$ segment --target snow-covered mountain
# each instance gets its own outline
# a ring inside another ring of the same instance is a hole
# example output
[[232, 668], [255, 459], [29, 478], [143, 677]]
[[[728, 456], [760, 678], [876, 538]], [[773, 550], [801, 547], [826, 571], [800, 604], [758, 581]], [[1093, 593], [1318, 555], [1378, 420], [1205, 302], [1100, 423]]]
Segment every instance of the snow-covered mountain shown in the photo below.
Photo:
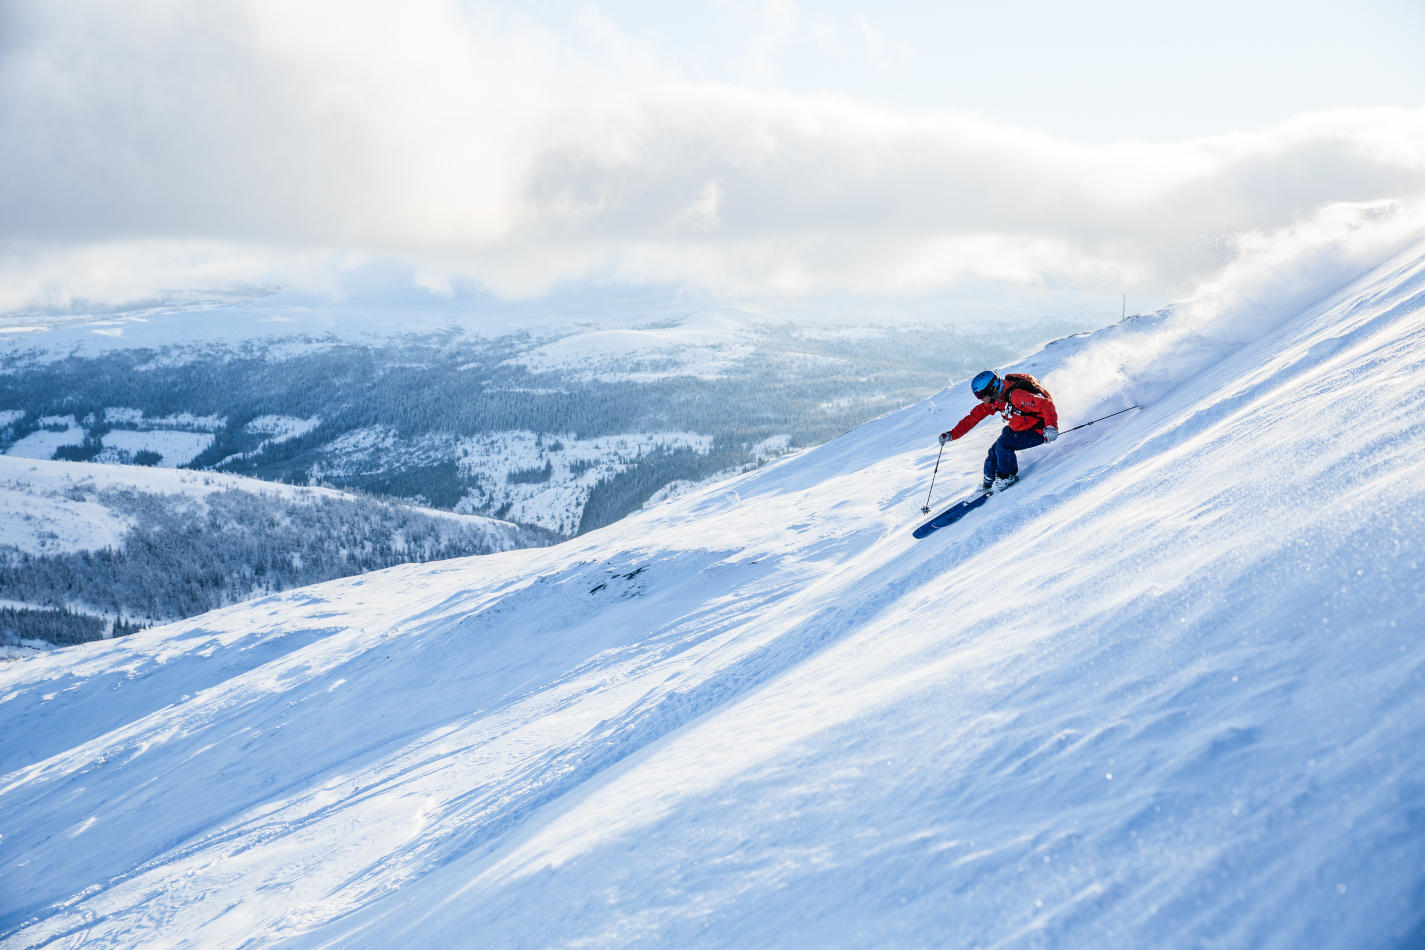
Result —
[[551, 543], [553, 535], [493, 519], [411, 507], [322, 488], [289, 486], [237, 476], [137, 466], [46, 461], [0, 455], [0, 647], [30, 640], [73, 644], [131, 631], [135, 627], [176, 620], [263, 594], [407, 562], [435, 560]]
[[[1296, 313], [1227, 304], [1182, 307], [1050, 346], [1023, 363], [1054, 391], [1066, 428], [1135, 402], [1143, 407], [1023, 454], [1024, 481], [954, 527], [914, 542], [940, 433], [971, 405], [962, 384], [731, 481], [684, 496], [559, 546], [386, 571], [277, 595], [170, 626], [0, 668], [0, 943], [4, 946], [780, 946], [1408, 948], [1425, 941], [1425, 482], [1425, 246]], [[937, 504], [967, 489], [997, 428], [987, 424], [944, 452]]]

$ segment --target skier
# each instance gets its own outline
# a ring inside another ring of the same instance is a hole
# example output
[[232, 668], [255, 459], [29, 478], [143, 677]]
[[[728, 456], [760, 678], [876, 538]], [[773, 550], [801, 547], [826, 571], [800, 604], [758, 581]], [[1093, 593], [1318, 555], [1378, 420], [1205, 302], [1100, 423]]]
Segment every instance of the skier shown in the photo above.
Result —
[[940, 435], [940, 444], [961, 438], [980, 422], [994, 413], [1002, 413], [1007, 424], [989, 451], [985, 464], [981, 492], [1000, 491], [1017, 481], [1018, 469], [1016, 451], [1045, 444], [1058, 438], [1057, 413], [1050, 394], [1032, 375], [1009, 373], [1002, 379], [989, 369], [976, 375], [971, 382], [972, 391], [980, 403], [950, 430]]

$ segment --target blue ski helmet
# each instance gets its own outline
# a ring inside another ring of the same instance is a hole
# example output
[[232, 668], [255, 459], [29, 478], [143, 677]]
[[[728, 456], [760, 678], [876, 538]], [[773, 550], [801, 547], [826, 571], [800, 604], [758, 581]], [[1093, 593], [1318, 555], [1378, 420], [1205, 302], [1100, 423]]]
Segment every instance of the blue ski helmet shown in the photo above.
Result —
[[976, 375], [971, 382], [971, 389], [976, 398], [982, 398], [996, 393], [1000, 385], [1000, 380], [993, 371], [985, 370]]

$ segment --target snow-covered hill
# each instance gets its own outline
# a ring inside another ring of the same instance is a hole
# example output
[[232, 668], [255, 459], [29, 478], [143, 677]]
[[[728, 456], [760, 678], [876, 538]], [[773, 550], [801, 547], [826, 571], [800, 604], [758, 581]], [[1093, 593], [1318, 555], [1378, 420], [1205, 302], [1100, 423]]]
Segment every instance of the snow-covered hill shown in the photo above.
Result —
[[0, 645], [30, 638], [72, 644], [141, 626], [175, 620], [258, 595], [407, 562], [435, 560], [550, 543], [550, 535], [494, 519], [412, 507], [323, 488], [282, 485], [238, 476], [135, 466], [47, 461], [0, 456]]
[[[873, 421], [839, 439], [558, 546], [382, 572], [266, 598], [160, 629], [0, 669], [0, 944], [27, 946], [782, 946], [1407, 948], [1425, 941], [1425, 394], [1425, 247], [1295, 314], [1206, 302], [1056, 343], [1024, 363], [1054, 390], [1066, 427], [1135, 401], [1144, 407], [1023, 455], [1025, 480], [955, 527], [913, 542], [939, 433], [970, 407], [963, 385]], [[988, 424], [947, 449], [936, 486], [942, 502], [969, 486], [995, 429]]]

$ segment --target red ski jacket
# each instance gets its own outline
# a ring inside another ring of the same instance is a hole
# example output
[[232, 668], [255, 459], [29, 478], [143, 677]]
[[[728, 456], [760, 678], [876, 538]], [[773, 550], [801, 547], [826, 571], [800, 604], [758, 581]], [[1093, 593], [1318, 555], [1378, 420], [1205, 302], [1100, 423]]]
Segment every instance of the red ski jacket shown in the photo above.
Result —
[[950, 440], [955, 440], [963, 436], [979, 423], [992, 414], [1002, 413], [1010, 429], [1020, 431], [1035, 429], [1041, 431], [1046, 427], [1058, 428], [1057, 412], [1050, 397], [1033, 394], [1024, 388], [1010, 387], [1007, 399], [1000, 399], [987, 403], [982, 401], [949, 431]]

